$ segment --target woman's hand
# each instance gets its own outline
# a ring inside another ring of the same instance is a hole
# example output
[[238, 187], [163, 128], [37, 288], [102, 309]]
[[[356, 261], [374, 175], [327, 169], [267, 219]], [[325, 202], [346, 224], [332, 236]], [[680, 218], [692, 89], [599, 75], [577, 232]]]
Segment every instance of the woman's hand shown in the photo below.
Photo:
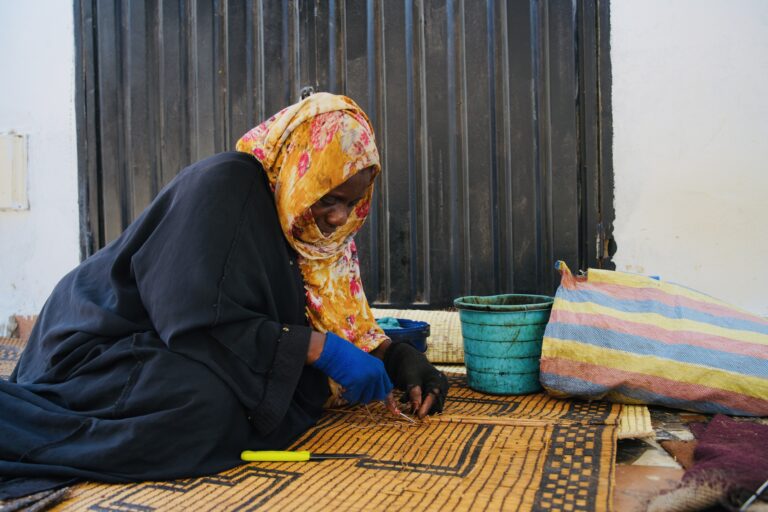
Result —
[[344, 388], [342, 397], [352, 403], [365, 403], [384, 400], [390, 397], [393, 386], [381, 360], [361, 350], [352, 343], [330, 332], [325, 335], [319, 348], [321, 354], [315, 360], [311, 361], [320, 344], [316, 336], [311, 337], [307, 361], [330, 377]]
[[432, 365], [427, 359], [425, 355], [407, 343], [394, 343], [386, 347], [383, 355], [384, 365], [389, 376], [396, 387], [405, 392], [403, 399], [410, 403], [412, 412], [421, 418], [429, 414], [442, 411], [449, 385], [446, 376]]
[[311, 365], [315, 363], [320, 357], [322, 353], [324, 347], [326, 335], [322, 333], [316, 331], [312, 331], [311, 333], [307, 356], [306, 361], [305, 361], [307, 365]]

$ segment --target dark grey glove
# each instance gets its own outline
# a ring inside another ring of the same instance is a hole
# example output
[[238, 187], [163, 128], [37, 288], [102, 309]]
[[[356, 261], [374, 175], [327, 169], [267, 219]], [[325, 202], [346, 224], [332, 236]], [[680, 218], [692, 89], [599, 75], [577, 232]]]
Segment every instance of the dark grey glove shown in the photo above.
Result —
[[425, 413], [431, 414], [442, 411], [449, 386], [446, 376], [432, 365], [427, 359], [425, 355], [407, 343], [393, 343], [386, 351], [383, 359], [386, 370], [395, 387], [405, 392], [400, 401], [406, 402], [411, 401], [415, 412], [419, 412], [419, 405], [427, 400], [428, 395], [434, 396], [431, 406]]

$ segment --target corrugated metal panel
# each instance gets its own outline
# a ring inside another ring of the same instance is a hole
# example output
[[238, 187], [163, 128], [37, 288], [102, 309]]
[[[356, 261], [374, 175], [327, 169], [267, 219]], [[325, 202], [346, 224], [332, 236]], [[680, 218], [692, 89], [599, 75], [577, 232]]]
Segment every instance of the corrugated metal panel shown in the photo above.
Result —
[[384, 166], [371, 219], [358, 237], [366, 289], [370, 300], [377, 304], [446, 306], [458, 295], [509, 292], [552, 292], [555, 286], [554, 259], [564, 259], [580, 267], [597, 264], [596, 242], [598, 222], [609, 225], [610, 191], [600, 182], [609, 165], [603, 161], [607, 99], [602, 97], [607, 5], [594, 1], [345, 0], [131, 1], [82, 0], [76, 4], [80, 78], [78, 94], [85, 255], [116, 237], [180, 168], [203, 157], [232, 148], [236, 139], [261, 119], [297, 99], [303, 87], [348, 94], [367, 111], [375, 126]]

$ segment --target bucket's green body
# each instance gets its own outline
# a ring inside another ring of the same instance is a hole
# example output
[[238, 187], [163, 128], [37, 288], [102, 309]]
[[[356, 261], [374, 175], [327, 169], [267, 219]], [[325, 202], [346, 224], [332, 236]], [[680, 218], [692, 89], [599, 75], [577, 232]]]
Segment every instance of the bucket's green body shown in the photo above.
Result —
[[550, 316], [553, 298], [539, 295], [498, 295], [481, 297], [463, 297], [453, 301], [460, 314], [468, 383], [469, 387], [478, 391], [494, 394], [525, 394], [539, 391], [541, 387], [539, 380], [539, 365], [544, 331]]

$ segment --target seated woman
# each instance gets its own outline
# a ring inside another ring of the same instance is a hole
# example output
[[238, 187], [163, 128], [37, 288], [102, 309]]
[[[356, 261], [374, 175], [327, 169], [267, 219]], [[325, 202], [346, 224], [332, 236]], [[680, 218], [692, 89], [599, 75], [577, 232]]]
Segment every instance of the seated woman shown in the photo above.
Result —
[[351, 99], [321, 92], [281, 111], [240, 138], [236, 152], [219, 154], [184, 169], [119, 237], [65, 276], [45, 304], [28, 344], [9, 382], [0, 382], [0, 497], [10, 497], [80, 479], [120, 482], [198, 476], [240, 465], [240, 451], [285, 448], [317, 421], [330, 394], [329, 378], [336, 382], [349, 402], [385, 401], [393, 410], [392, 383], [404, 391], [418, 417], [441, 410], [448, 386], [446, 378], [409, 344], [392, 344], [377, 325], [363, 293], [353, 236], [368, 215], [374, 177], [381, 171], [370, 120]]

